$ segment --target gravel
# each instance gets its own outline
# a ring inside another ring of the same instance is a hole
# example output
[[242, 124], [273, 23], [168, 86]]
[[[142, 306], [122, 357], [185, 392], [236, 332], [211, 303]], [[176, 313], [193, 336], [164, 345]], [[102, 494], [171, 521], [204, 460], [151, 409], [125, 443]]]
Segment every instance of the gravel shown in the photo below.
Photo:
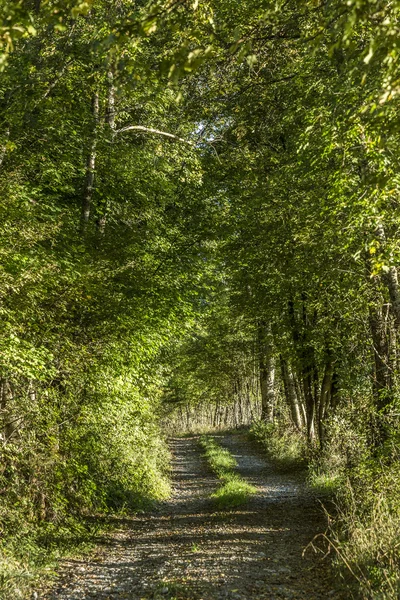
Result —
[[202, 457], [197, 436], [171, 439], [171, 450], [173, 454], [173, 497], [162, 503], [152, 512], [117, 521], [118, 528], [107, 536], [92, 555], [79, 560], [64, 561], [52, 588], [38, 593], [41, 600], [155, 600], [159, 599], [180, 600], [274, 600], [283, 599], [304, 600], [349, 599], [349, 594], [339, 589], [329, 557], [324, 557], [323, 536], [315, 537], [324, 532], [327, 524], [319, 503], [307, 488], [300, 475], [277, 474], [271, 465], [255, 451], [243, 434], [218, 436], [218, 440], [235, 455], [241, 475], [258, 489], [246, 505], [234, 511], [218, 512], [209, 496], [219, 484]]

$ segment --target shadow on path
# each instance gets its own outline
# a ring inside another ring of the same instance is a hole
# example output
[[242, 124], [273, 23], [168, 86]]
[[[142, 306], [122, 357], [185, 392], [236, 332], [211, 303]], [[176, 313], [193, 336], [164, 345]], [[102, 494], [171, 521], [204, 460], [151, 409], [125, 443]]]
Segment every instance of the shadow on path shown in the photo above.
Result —
[[171, 439], [173, 458], [173, 497], [151, 513], [123, 520], [120, 529], [112, 533], [98, 554], [88, 559], [68, 561], [53, 589], [42, 597], [48, 600], [119, 599], [191, 599], [195, 600], [250, 599], [276, 600], [281, 598], [305, 600], [321, 600], [345, 598], [335, 587], [330, 562], [309, 549], [303, 554], [304, 549], [317, 534], [324, 531], [326, 524], [322, 511], [298, 477], [276, 474], [268, 463], [255, 453], [241, 435], [229, 435], [220, 439], [237, 458], [240, 472], [260, 490], [244, 508], [224, 513], [217, 513], [209, 496], [219, 483], [204, 464], [196, 437]]

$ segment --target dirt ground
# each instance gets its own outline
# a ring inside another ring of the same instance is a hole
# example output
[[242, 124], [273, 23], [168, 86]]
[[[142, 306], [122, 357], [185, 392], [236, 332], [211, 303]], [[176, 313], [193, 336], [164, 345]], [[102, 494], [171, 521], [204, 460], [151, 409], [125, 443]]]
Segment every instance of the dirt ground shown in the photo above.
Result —
[[[334, 600], [350, 598], [350, 594], [340, 590], [329, 557], [324, 557], [322, 537], [311, 541], [326, 530], [326, 520], [319, 502], [307, 488], [299, 475], [280, 474], [258, 453], [242, 433], [216, 436], [236, 457], [241, 475], [259, 490], [245, 506], [233, 511], [218, 512], [209, 496], [219, 483], [204, 462], [196, 436], [170, 440], [173, 456], [173, 497], [152, 512], [121, 520], [119, 528], [108, 536], [92, 557], [64, 562], [53, 588], [36, 596], [46, 600], [81, 600], [85, 599], [114, 600], [140, 599], [193, 600], [251, 599]], [[316, 553], [313, 546], [318, 546], [322, 549]]]

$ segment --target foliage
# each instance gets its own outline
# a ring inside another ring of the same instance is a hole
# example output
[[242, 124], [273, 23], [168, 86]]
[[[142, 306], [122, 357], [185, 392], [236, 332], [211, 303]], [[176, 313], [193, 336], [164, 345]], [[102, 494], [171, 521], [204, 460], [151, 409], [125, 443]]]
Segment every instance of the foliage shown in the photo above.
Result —
[[[398, 448], [400, 293], [397, 271], [400, 257], [399, 230], [399, 1], [299, 2], [120, 2], [43, 0], [6, 2], [0, 7], [0, 118], [1, 316], [0, 349], [1, 527], [7, 541], [23, 522], [34, 538], [43, 526], [63, 528], [94, 511], [126, 510], [166, 495], [168, 456], [159, 417], [201, 413], [201, 426], [222, 427], [263, 419], [269, 423], [254, 426], [255, 435], [268, 443], [267, 452], [285, 465], [311, 460], [314, 483], [358, 489], [356, 470], [368, 481], [381, 481], [380, 504], [389, 514], [396, 513], [384, 475], [391, 473]], [[366, 525], [378, 509], [367, 499], [355, 508], [345, 502], [342, 523], [350, 514]], [[372, 579], [386, 572], [385, 551], [377, 551]], [[390, 558], [390, 581], [394, 579], [396, 559]]]

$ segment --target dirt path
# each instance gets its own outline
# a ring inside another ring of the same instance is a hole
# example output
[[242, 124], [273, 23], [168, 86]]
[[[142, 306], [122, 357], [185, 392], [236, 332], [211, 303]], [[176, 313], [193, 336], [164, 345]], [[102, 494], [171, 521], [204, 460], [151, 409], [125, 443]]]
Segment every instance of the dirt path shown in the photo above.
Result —
[[220, 441], [230, 449], [237, 458], [241, 474], [254, 484], [259, 491], [244, 508], [227, 513], [216, 513], [212, 501], [207, 497], [218, 484], [201, 457], [196, 437], [172, 440], [171, 447], [174, 457], [174, 496], [155, 512], [130, 519], [121, 525], [121, 529], [111, 534], [107, 542], [94, 557], [66, 562], [55, 588], [39, 597], [48, 600], [119, 599], [215, 600], [230, 599], [235, 600], [262, 599], [323, 600], [349, 598], [335, 589], [329, 562], [309, 550], [303, 555], [303, 550], [315, 535], [325, 530], [324, 518], [316, 501], [297, 477], [277, 474], [253, 449], [242, 435], [221, 436]]

